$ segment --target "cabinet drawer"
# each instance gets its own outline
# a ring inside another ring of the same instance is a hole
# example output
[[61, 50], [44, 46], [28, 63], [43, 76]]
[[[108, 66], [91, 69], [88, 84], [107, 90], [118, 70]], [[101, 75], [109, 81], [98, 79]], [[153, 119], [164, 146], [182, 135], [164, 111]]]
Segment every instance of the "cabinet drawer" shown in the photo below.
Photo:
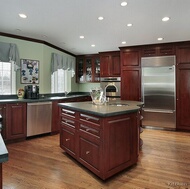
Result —
[[80, 137], [79, 146], [80, 151], [79, 152], [79, 158], [81, 162], [88, 165], [89, 167], [89, 165], [94, 168], [98, 170], [99, 170], [100, 167], [99, 166], [100, 151], [100, 147], [96, 144], [93, 143], [88, 140], [84, 139], [85, 138]]
[[70, 117], [75, 118], [76, 114], [76, 112], [74, 111], [69, 110], [62, 108], [61, 111], [61, 115], [65, 117]]
[[72, 120], [62, 117], [61, 119], [61, 123], [64, 124], [69, 127], [76, 128], [76, 125], [74, 120]]
[[74, 156], [76, 155], [75, 144], [75, 133], [73, 132], [71, 132], [66, 129], [62, 128], [61, 131], [60, 137], [61, 135], [60, 141], [61, 147], [65, 150], [70, 154]]
[[91, 123], [90, 122], [92, 123], [99, 124], [100, 124], [100, 118], [93, 116], [85, 114], [79, 114], [79, 119], [83, 121]]
[[100, 137], [100, 129], [96, 128], [94, 128], [87, 126], [83, 124], [80, 124], [79, 126], [79, 130], [83, 132], [87, 133], [91, 135]]

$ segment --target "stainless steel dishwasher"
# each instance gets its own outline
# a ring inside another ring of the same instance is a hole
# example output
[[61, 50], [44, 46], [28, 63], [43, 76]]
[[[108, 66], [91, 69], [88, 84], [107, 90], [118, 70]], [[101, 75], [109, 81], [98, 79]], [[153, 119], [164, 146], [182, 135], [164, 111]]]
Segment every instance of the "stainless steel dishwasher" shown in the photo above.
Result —
[[51, 131], [51, 127], [52, 109], [52, 102], [38, 102], [36, 103], [27, 103], [27, 137], [41, 134], [50, 133]]

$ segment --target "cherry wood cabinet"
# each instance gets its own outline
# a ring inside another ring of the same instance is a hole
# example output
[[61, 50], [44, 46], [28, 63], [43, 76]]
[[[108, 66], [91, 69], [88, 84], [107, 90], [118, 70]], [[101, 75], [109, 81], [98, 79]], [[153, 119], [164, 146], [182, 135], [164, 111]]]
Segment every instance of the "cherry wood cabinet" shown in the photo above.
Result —
[[10, 141], [18, 139], [25, 139], [26, 137], [26, 120], [27, 114], [26, 107], [26, 103], [14, 103], [10, 104], [6, 104], [6, 135], [7, 141]]
[[102, 179], [104, 180], [119, 172], [128, 167], [136, 163], [137, 161], [139, 150], [139, 132], [138, 119], [137, 113], [129, 113], [129, 114], [110, 117], [102, 117], [96, 116], [92, 114], [88, 114], [63, 108], [60, 108], [60, 124], [61, 128], [60, 139], [60, 147], [82, 164]]
[[141, 53], [142, 57], [157, 56], [175, 55], [175, 48], [174, 44], [163, 44], [161, 45], [151, 45], [143, 46]]
[[0, 114], [2, 117], [2, 119], [1, 128], [2, 126], [1, 130], [1, 134], [3, 138], [3, 139], [5, 142], [7, 138], [6, 135], [6, 104], [0, 104]]
[[76, 73], [77, 77], [76, 78], [78, 83], [95, 82], [99, 82], [100, 80], [100, 59], [98, 54], [95, 54], [91, 55], [83, 55], [77, 56], [76, 60], [77, 60], [76, 66], [77, 64], [77, 69]]
[[177, 129], [180, 130], [188, 130], [190, 131], [190, 106], [190, 44], [188, 45], [184, 45], [178, 46], [176, 50], [177, 66], [177, 74], [176, 81], [177, 95], [176, 99], [177, 99], [176, 107], [177, 111]]
[[82, 96], [80, 97], [74, 98], [70, 98], [62, 100], [58, 100], [52, 101], [52, 123], [51, 134], [56, 134], [60, 132], [59, 116], [59, 108], [58, 103], [71, 102], [75, 102], [90, 101], [91, 99], [91, 97], [89, 96]]
[[140, 48], [121, 48], [120, 54], [121, 60], [121, 99], [124, 100], [133, 100], [140, 101], [141, 99], [141, 70], [140, 61], [141, 59]]
[[121, 72], [120, 61], [120, 52], [118, 51], [113, 51], [111, 52], [103, 52], [99, 53], [100, 55], [100, 76], [103, 77], [120, 77]]
[[77, 141], [76, 133], [76, 129], [77, 125], [75, 119], [76, 113], [73, 111], [62, 109], [60, 111], [60, 147], [66, 150], [71, 156], [76, 157], [76, 151], [77, 153], [76, 146], [76, 139]]

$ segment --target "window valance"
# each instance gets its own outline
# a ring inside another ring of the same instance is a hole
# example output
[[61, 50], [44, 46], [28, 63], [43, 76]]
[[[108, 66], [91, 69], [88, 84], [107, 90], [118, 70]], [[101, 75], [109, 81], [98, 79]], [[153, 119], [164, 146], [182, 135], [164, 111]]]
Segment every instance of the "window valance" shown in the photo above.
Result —
[[62, 56], [58, 54], [54, 53], [52, 53], [51, 66], [52, 69], [51, 70], [53, 75], [53, 72], [58, 71], [56, 70], [61, 69], [71, 71], [74, 73], [75, 73], [75, 61], [74, 57], [69, 56], [65, 55], [62, 55]]
[[14, 61], [15, 63], [15, 69], [16, 71], [19, 67], [20, 69], [20, 60], [19, 55], [18, 48], [16, 44], [8, 43], [0, 42], [0, 61], [7, 62]]

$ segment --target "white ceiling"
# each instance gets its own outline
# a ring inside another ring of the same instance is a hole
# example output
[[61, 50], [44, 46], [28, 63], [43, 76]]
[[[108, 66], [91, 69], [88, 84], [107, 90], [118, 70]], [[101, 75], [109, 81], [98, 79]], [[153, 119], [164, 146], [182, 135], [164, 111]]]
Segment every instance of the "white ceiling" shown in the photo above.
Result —
[[[106, 51], [120, 50], [118, 47], [148, 44], [161, 43], [190, 40], [190, 0], [124, 0], [129, 4], [125, 7], [120, 6], [121, 0], [0, 0], [0, 32], [18, 35], [42, 40], [48, 42], [74, 54], [91, 54]], [[24, 13], [27, 15], [27, 19], [22, 19], [17, 15], [20, 13]], [[162, 18], [166, 16], [172, 18], [167, 22], [162, 22]], [[157, 37], [163, 37], [164, 41], [157, 41]], [[104, 20], [100, 21], [96, 18], [103, 16]], [[132, 23], [133, 27], [127, 27], [127, 23]], [[84, 35], [84, 39], [79, 38], [80, 35]], [[121, 41], [126, 41], [126, 44], [122, 45]], [[95, 47], [91, 47], [91, 44], [95, 44]]]

